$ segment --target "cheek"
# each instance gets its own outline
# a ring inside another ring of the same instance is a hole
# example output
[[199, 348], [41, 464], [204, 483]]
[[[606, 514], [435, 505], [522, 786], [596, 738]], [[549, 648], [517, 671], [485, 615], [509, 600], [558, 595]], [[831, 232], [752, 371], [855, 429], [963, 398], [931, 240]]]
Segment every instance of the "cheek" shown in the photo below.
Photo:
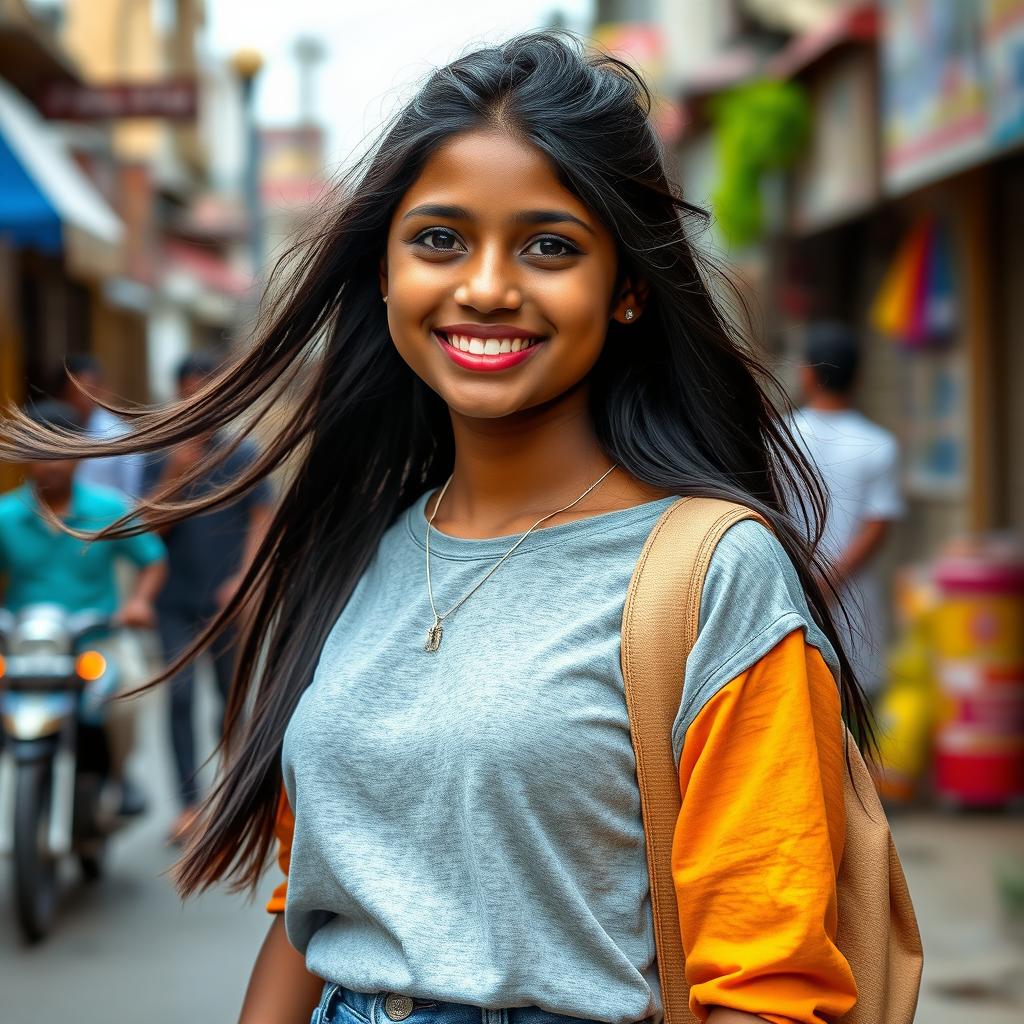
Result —
[[402, 247], [395, 250], [389, 249], [388, 264], [388, 280], [389, 312], [393, 318], [398, 317], [405, 326], [410, 323], [419, 324], [429, 315], [450, 288], [448, 280], [442, 265], [412, 258]]
[[538, 283], [534, 294], [545, 314], [563, 339], [585, 347], [602, 346], [607, 331], [612, 283], [600, 267], [591, 266], [561, 274], [551, 274]]

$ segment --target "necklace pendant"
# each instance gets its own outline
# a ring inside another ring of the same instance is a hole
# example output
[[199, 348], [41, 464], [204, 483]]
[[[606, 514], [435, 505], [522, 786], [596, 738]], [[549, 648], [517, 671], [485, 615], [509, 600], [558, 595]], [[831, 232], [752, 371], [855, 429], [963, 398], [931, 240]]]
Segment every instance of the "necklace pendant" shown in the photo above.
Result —
[[427, 641], [423, 649], [428, 652], [434, 652], [438, 650], [443, 636], [443, 628], [439, 619], [435, 619], [435, 621], [428, 631]]

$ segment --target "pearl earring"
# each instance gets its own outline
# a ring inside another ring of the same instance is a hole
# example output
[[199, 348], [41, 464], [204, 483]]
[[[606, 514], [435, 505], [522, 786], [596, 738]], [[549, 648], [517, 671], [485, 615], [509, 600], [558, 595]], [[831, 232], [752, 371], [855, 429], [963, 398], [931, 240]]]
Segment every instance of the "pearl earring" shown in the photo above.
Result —
[[625, 311], [625, 318], [628, 322], [634, 318], [634, 312], [631, 307], [627, 307]]
[[383, 302], [386, 303], [388, 302], [388, 298], [387, 295], [383, 295], [382, 298]]

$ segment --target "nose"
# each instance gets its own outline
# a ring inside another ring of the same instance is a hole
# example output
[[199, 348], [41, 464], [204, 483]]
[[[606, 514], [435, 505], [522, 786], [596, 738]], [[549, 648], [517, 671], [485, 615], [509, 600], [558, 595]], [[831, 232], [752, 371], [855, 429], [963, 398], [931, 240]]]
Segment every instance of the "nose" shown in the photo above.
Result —
[[488, 247], [481, 250], [477, 256], [467, 267], [467, 277], [456, 289], [454, 294], [455, 302], [483, 313], [491, 312], [500, 309], [518, 309], [522, 303], [522, 292], [512, 267], [495, 247]]

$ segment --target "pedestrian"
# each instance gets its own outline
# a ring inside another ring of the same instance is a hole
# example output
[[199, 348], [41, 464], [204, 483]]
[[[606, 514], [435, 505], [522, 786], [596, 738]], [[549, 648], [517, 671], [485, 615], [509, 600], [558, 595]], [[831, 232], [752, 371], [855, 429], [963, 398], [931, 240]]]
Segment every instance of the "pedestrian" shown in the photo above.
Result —
[[[271, 511], [270, 485], [263, 481], [236, 502], [183, 520], [161, 531], [168, 550], [168, 577], [158, 599], [160, 637], [166, 662], [172, 663], [189, 648], [218, 611], [230, 601], [265, 534]], [[212, 432], [147, 459], [143, 484], [147, 494], [156, 495], [212, 455], [223, 455], [212, 470], [196, 479], [188, 490], [190, 498], [203, 498], [249, 470], [259, 454], [254, 443], [244, 438], [236, 445], [227, 437]], [[194, 665], [189, 661], [172, 679], [169, 686], [170, 734], [178, 782], [179, 812], [167, 838], [173, 843], [182, 842], [192, 825], [200, 802], [194, 721]], [[217, 359], [199, 352], [183, 359], [176, 371], [178, 397], [188, 402], [217, 370]], [[222, 632], [209, 647], [216, 686], [224, 708], [234, 669], [235, 629]], [[216, 727], [219, 736], [223, 722], [222, 709]]]
[[830, 501], [820, 544], [832, 564], [846, 616], [837, 614], [837, 622], [860, 682], [870, 696], [876, 698], [884, 683], [885, 611], [887, 604], [876, 560], [891, 528], [904, 514], [899, 472], [899, 447], [894, 436], [855, 409], [853, 397], [858, 367], [858, 340], [853, 329], [839, 322], [818, 322], [808, 328], [800, 381], [805, 403], [792, 417], [793, 428], [823, 482]]
[[[121, 436], [130, 432], [130, 426], [119, 416], [98, 404], [96, 398], [109, 399], [110, 395], [100, 363], [94, 356], [87, 354], [72, 354], [67, 358], [64, 373], [56, 392], [60, 399], [74, 409], [87, 437], [99, 439]], [[78, 478], [84, 483], [107, 487], [117, 491], [132, 502], [141, 495], [144, 458], [141, 454], [132, 452], [109, 457], [81, 459], [78, 466]]]
[[225, 726], [225, 768], [177, 871], [186, 895], [222, 879], [256, 886], [276, 832], [287, 877], [244, 1001], [242, 1024], [401, 1020], [427, 1024], [645, 1021], [662, 1012], [641, 807], [619, 658], [622, 610], [630, 577], [650, 530], [678, 495], [715, 495], [756, 509], [772, 527], [745, 520], [728, 530], [711, 559], [673, 737], [682, 795], [674, 867], [692, 1007], [711, 1024], [839, 1019], [857, 998], [852, 972], [836, 945], [836, 874], [844, 838], [842, 707], [862, 723], [864, 708], [816, 573], [814, 553], [785, 504], [790, 487], [814, 488], [814, 475], [768, 396], [763, 371], [726, 323], [690, 234], [702, 217], [669, 182], [643, 82], [625, 65], [558, 33], [536, 33], [470, 52], [430, 76], [344, 183], [340, 211], [320, 227], [299, 260], [298, 276], [265, 314], [255, 343], [187, 402], [143, 416], [132, 438], [109, 441], [111, 451], [186, 443], [289, 396], [292, 415], [244, 475], [193, 503], [182, 498], [187, 482], [226, 462], [228, 448], [214, 450], [146, 513], [166, 525], [233, 499], [290, 456], [295, 462], [277, 514], [222, 623], [248, 602], [253, 611], [242, 643]]
[[[109, 616], [118, 627], [153, 628], [156, 617], [154, 601], [166, 574], [165, 550], [158, 538], [149, 533], [88, 543], [58, 529], [44, 518], [47, 511], [73, 530], [99, 531], [125, 515], [129, 509], [122, 496], [109, 489], [80, 480], [75, 459], [51, 460], [30, 460], [25, 463], [26, 484], [0, 497], [0, 605], [15, 613], [32, 604], [54, 604], [72, 613], [87, 611]], [[123, 701], [110, 703], [104, 725], [110, 748], [110, 777], [122, 815], [136, 815], [145, 809], [144, 795], [127, 774], [127, 762], [134, 745], [136, 703]], [[64, 403], [46, 400], [28, 408], [27, 415], [39, 425], [79, 431], [83, 429], [74, 410]], [[123, 600], [119, 597], [115, 570], [121, 561], [135, 567], [136, 574], [129, 592]], [[122, 688], [130, 688], [121, 672]], [[111, 650], [109, 637], [104, 645]]]

